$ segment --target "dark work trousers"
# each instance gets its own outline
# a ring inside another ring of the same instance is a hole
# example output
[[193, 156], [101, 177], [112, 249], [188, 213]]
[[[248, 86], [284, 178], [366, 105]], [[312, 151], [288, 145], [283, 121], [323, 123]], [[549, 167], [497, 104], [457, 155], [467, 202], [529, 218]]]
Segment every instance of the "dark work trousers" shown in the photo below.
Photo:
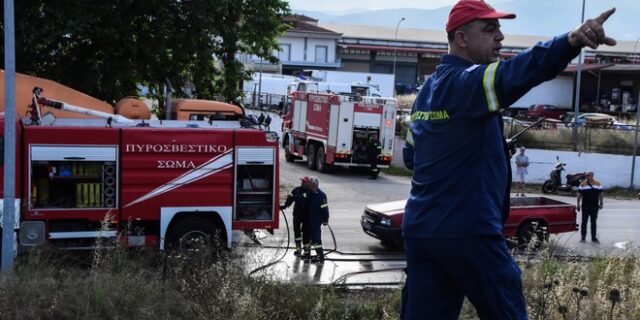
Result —
[[294, 235], [296, 250], [301, 250], [301, 243], [306, 244], [310, 242], [309, 228], [309, 224], [307, 215], [300, 213], [293, 213], [293, 225]]
[[378, 173], [379, 170], [377, 165], [378, 159], [377, 160], [377, 155], [373, 156], [370, 156], [369, 158], [370, 170], [370, 177], [374, 179], [377, 179], [379, 172]]
[[591, 237], [594, 241], [597, 237], [597, 227], [596, 222], [598, 214], [598, 208], [592, 209], [594, 208], [586, 208], [582, 207], [582, 212], [581, 235], [582, 239], [586, 239], [587, 229], [587, 223], [590, 218], [591, 226]]
[[310, 221], [309, 231], [310, 237], [311, 246], [311, 250], [315, 250], [317, 255], [321, 257], [324, 257], [322, 242], [322, 233], [321, 229], [322, 223], [319, 221]]
[[474, 306], [480, 319], [495, 320], [527, 319], [526, 306], [521, 283], [521, 271], [510, 255], [504, 237], [496, 235], [494, 236], [472, 236], [467, 238], [443, 239], [405, 238], [407, 268], [406, 295], [403, 291], [402, 316], [404, 320], [458, 320], [465, 295]]

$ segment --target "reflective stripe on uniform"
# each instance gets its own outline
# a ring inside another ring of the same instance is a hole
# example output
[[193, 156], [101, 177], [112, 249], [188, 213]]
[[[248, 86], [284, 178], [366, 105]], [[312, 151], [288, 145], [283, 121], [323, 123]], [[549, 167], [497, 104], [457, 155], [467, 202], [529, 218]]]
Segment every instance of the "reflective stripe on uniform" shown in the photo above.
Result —
[[501, 61], [499, 61], [489, 64], [485, 70], [483, 80], [483, 85], [486, 95], [489, 112], [493, 112], [499, 110], [499, 103], [495, 89], [495, 77], [498, 66]]
[[323, 204], [319, 207], [321, 208], [325, 208], [328, 207], [328, 204]]
[[406, 143], [412, 146], [414, 146], [414, 142], [413, 135], [410, 129], [409, 131], [408, 129], [407, 134], [405, 140]]

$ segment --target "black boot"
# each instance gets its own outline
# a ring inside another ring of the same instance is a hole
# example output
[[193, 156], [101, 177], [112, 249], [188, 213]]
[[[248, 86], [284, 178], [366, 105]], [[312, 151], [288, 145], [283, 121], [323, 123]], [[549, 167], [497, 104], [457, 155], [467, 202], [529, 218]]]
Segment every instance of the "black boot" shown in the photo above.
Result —
[[313, 259], [312, 262], [317, 263], [324, 263], [325, 259], [323, 249], [321, 246], [316, 246], [316, 255]]

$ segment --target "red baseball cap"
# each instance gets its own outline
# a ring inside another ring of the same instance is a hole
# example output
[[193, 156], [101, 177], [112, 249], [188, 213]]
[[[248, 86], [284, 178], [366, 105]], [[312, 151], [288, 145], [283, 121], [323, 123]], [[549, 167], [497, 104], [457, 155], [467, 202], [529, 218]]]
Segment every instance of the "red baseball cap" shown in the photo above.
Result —
[[448, 33], [474, 20], [481, 19], [513, 19], [517, 16], [512, 13], [499, 12], [482, 0], [461, 0], [456, 3], [450, 12], [446, 26], [446, 32]]
[[310, 178], [307, 176], [304, 177], [300, 179], [303, 183], [308, 183], [310, 182]]

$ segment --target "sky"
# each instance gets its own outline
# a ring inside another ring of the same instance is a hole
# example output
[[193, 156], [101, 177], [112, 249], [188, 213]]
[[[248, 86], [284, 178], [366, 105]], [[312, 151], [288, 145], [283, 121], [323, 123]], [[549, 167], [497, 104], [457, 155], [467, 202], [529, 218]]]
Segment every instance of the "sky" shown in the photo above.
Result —
[[324, 0], [320, 1], [306, 0], [289, 0], [290, 7], [293, 9], [317, 11], [340, 11], [358, 8], [367, 8], [371, 10], [376, 9], [401, 8], [407, 8], [430, 9], [441, 7], [454, 4], [457, 0], [395, 0], [391, 1], [387, 0]]
[[[289, 2], [292, 11], [311, 11], [337, 17], [334, 19], [325, 17], [315, 17], [325, 22], [345, 24], [351, 23], [339, 20], [342, 16], [353, 19], [347, 21], [360, 21], [353, 24], [394, 25], [398, 18], [407, 15], [401, 10], [390, 11], [385, 15], [361, 15], [368, 10], [413, 9], [430, 10], [454, 5], [459, 0], [306, 0], [284, 0]], [[518, 13], [518, 19], [514, 22], [504, 23], [505, 31], [515, 34], [540, 35], [548, 36], [556, 34], [557, 30], [569, 30], [580, 24], [580, 16], [583, 0], [484, 0], [499, 10]], [[621, 40], [635, 40], [640, 38], [640, 0], [584, 0], [586, 4], [585, 9], [585, 18], [592, 18], [615, 5], [618, 11], [608, 23], [606, 28], [609, 35]], [[430, 21], [424, 21], [407, 19], [403, 26], [409, 28], [433, 29], [434, 17]], [[440, 19], [443, 25], [447, 17], [444, 13]], [[378, 22], [369, 22], [373, 19]]]

